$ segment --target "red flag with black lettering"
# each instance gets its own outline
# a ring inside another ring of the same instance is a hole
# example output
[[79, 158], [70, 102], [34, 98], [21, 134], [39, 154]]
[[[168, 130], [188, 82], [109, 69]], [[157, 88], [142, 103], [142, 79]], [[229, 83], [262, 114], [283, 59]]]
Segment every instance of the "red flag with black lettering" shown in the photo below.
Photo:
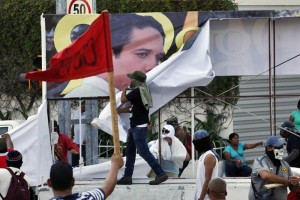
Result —
[[99, 17], [93, 22], [87, 31], [70, 45], [52, 57], [49, 62], [50, 68], [46, 70], [42, 71], [28, 72], [25, 77], [27, 79], [51, 82], [59, 82], [87, 77], [107, 72], [113, 72], [112, 55], [112, 51], [110, 34], [109, 19], [107, 11], [103, 11]]

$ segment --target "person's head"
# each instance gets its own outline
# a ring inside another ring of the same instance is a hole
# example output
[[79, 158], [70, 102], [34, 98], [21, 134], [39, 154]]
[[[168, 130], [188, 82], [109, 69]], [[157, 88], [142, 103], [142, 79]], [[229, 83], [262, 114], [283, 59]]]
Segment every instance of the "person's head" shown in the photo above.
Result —
[[282, 160], [284, 154], [284, 150], [283, 148], [284, 142], [281, 140], [276, 136], [269, 136], [266, 142], [266, 153], [267, 155], [272, 161], [277, 163], [276, 165], [280, 164], [280, 160]]
[[111, 35], [113, 50], [113, 62], [115, 70], [114, 74], [115, 78], [115, 85], [118, 89], [123, 82], [129, 81], [125, 74], [131, 73], [137, 70], [141, 71], [145, 73], [149, 71], [159, 64], [160, 60], [164, 55], [164, 49], [163, 51], [165, 34], [161, 24], [152, 17], [150, 16], [142, 16], [135, 14], [127, 14], [125, 18], [123, 14], [114, 14], [110, 15], [110, 19]]
[[172, 115], [171, 117], [166, 120], [166, 122], [168, 125], [172, 125], [173, 126], [175, 130], [179, 127], [178, 120], [176, 116]]
[[239, 135], [236, 133], [231, 133], [229, 136], [229, 143], [232, 145], [237, 146], [239, 142]]
[[195, 132], [193, 136], [193, 143], [195, 148], [200, 154], [205, 152], [211, 149], [212, 149], [212, 147], [208, 132], [206, 130], [200, 129]]
[[15, 150], [14, 151], [8, 152], [8, 153], [6, 157], [6, 163], [8, 167], [14, 167], [20, 169], [23, 163], [22, 155], [19, 151]]
[[85, 100], [82, 100], [81, 103], [81, 111], [82, 113], [85, 112]]
[[4, 138], [0, 138], [0, 153], [6, 153], [7, 151], [7, 144], [5, 139]]
[[164, 125], [163, 129], [162, 127], [161, 136], [162, 138], [168, 141], [169, 144], [171, 144], [173, 139], [175, 136], [175, 131], [173, 126], [171, 125]]
[[211, 200], [224, 200], [227, 195], [226, 183], [223, 179], [219, 178], [213, 178], [215, 179], [211, 179], [208, 185], [207, 193], [210, 199]]
[[147, 77], [143, 72], [139, 71], [135, 71], [135, 72], [131, 74], [127, 74], [127, 75], [131, 80], [131, 82], [130, 87], [132, 88], [136, 88], [140, 86], [142, 84], [146, 82]]
[[300, 101], [299, 99], [297, 106], [298, 109], [300, 109]]
[[73, 186], [74, 186], [75, 181], [73, 177], [73, 170], [71, 165], [63, 161], [58, 161], [52, 165], [50, 171], [50, 177], [47, 182], [48, 182], [49, 187], [56, 191], [62, 191], [69, 190], [71, 191]]
[[289, 121], [284, 121], [286, 122], [283, 122], [280, 128], [280, 134], [283, 138], [287, 138], [289, 137], [291, 133], [289, 132], [294, 132], [292, 133], [296, 132], [295, 127], [293, 123]]
[[56, 120], [54, 120], [54, 132], [58, 132], [56, 133], [60, 134], [60, 131], [59, 126]]

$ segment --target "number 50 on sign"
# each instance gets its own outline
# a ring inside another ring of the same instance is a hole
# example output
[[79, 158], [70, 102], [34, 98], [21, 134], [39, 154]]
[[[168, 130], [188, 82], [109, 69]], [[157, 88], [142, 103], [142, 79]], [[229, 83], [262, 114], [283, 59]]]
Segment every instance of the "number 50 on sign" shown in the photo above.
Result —
[[70, 14], [91, 14], [93, 9], [92, 8], [92, 0], [67, 0], [67, 13]]

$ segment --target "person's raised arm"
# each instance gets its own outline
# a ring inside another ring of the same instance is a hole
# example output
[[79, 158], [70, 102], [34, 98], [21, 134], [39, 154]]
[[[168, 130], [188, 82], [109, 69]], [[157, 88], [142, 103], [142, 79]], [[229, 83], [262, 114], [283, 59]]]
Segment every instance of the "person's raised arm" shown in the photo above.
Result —
[[249, 144], [245, 144], [245, 148], [244, 146], [245, 150], [248, 149], [252, 149], [258, 146], [262, 146], [263, 144], [263, 142], [256, 142], [258, 143]]
[[121, 154], [119, 155], [113, 155], [111, 159], [111, 166], [110, 171], [109, 171], [104, 183], [103, 187], [101, 188], [103, 191], [105, 195], [105, 199], [112, 193], [115, 187], [117, 180], [118, 171], [123, 165], [124, 164], [123, 159]]
[[128, 88], [128, 84], [127, 83], [123, 83], [122, 86], [121, 102], [121, 103], [125, 103], [129, 101], [128, 100], [126, 97], [126, 92]]
[[13, 143], [11, 139], [9, 134], [8, 133], [4, 133], [2, 136], [2, 138], [6, 141], [7, 149], [13, 149], [14, 148]]

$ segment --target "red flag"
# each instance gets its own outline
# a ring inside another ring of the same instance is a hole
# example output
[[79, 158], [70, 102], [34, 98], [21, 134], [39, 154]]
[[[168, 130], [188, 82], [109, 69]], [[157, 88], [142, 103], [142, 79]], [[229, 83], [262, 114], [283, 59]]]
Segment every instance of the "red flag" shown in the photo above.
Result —
[[50, 64], [50, 68], [44, 71], [28, 72], [25, 77], [27, 79], [44, 81], [53, 82], [60, 82], [69, 80], [82, 78], [99, 74], [113, 71], [112, 58], [112, 51], [110, 33], [108, 13], [107, 11], [103, 11], [99, 17], [93, 22], [87, 31], [70, 45], [52, 57], [49, 62]]

